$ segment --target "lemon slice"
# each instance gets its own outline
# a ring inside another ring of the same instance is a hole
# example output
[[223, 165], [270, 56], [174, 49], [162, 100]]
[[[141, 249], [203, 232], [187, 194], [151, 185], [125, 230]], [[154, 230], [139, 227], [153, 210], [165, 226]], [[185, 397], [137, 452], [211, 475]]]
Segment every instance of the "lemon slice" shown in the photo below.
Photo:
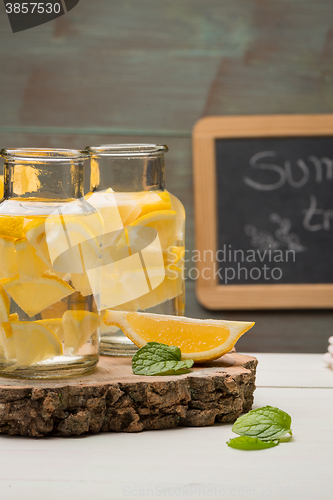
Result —
[[34, 281], [20, 280], [19, 276], [14, 277], [3, 281], [3, 287], [12, 298], [18, 305], [28, 316], [32, 317], [39, 313], [48, 307], [74, 292], [74, 289], [63, 280], [55, 276], [44, 276]]
[[72, 285], [75, 289], [76, 291], [80, 292], [83, 297], [85, 297], [93, 294], [93, 293], [88, 277], [86, 273], [72, 273], [71, 275], [71, 279]]
[[28, 280], [37, 279], [43, 276], [50, 269], [46, 264], [41, 258], [37, 256], [36, 251], [32, 245], [28, 242], [27, 238], [20, 238], [15, 241], [14, 245], [16, 253], [16, 258], [18, 273], [21, 280]]
[[173, 246], [169, 247], [168, 251], [164, 253], [163, 257], [164, 257], [165, 266], [178, 264], [179, 267], [179, 265], [183, 265], [184, 261], [185, 251], [185, 247], [183, 246]]
[[138, 193], [119, 193], [115, 192], [114, 195], [116, 202], [119, 214], [123, 224], [125, 226], [131, 223], [138, 218], [141, 213], [141, 208], [137, 201]]
[[108, 310], [102, 321], [108, 325], [116, 326], [140, 348], [147, 343], [152, 341], [177, 346], [181, 349], [182, 355], [182, 359], [192, 359], [197, 362], [215, 359], [230, 351], [240, 336], [250, 329], [254, 324], [253, 322], [240, 322], [221, 320], [201, 320], [184, 317], [132, 312], [114, 311]]
[[101, 248], [98, 241], [93, 232], [83, 221], [84, 216], [64, 216], [62, 217], [49, 217], [46, 222], [45, 226], [46, 232], [46, 239], [52, 264], [57, 271], [64, 272], [82, 273], [87, 269], [93, 268], [96, 264], [101, 256]]
[[148, 191], [144, 192], [114, 193], [117, 204], [119, 213], [124, 226], [128, 225], [134, 222], [137, 218], [153, 211], [164, 210], [170, 210], [172, 207], [169, 193], [165, 191], [160, 192], [156, 191], [153, 192]]
[[0, 328], [0, 358], [4, 358], [8, 359], [6, 355], [5, 349], [4, 346], [4, 342], [2, 336], [3, 338], [2, 329], [2, 325]]
[[11, 322], [7, 321], [9, 322], [2, 322], [0, 331], [0, 335], [2, 346], [1, 346], [4, 353], [4, 355], [7, 360], [11, 360], [16, 358], [16, 354], [15, 345], [12, 328], [11, 323]]
[[9, 320], [10, 302], [7, 294], [5, 290], [1, 285], [0, 287], [0, 322], [7, 321]]
[[61, 342], [64, 341], [64, 333], [63, 329], [62, 318], [48, 318], [50, 319], [45, 319], [36, 321], [36, 323], [38, 323], [45, 326], [56, 334], [56, 335]]
[[8, 334], [10, 338], [11, 331], [9, 324], [9, 317], [10, 303], [7, 294], [4, 289], [0, 285], [0, 352], [1, 356], [5, 356], [8, 360], [13, 353], [13, 352], [10, 340], [7, 342]]
[[175, 239], [182, 241], [184, 241], [185, 237], [185, 210], [183, 204], [174, 195], [170, 194], [170, 200], [172, 205], [172, 209], [176, 211], [177, 215], [176, 216], [175, 237]]
[[20, 216], [8, 215], [0, 216], [0, 235], [9, 237], [14, 238], [21, 238], [23, 234], [23, 228], [24, 218]]
[[157, 231], [162, 249], [165, 250], [174, 244], [175, 235], [176, 219], [177, 213], [173, 210], [158, 210], [144, 215], [135, 220], [130, 226], [132, 227], [139, 226], [146, 226], [151, 227]]
[[142, 293], [142, 295], [136, 299], [127, 302], [115, 307], [111, 309], [132, 311], [145, 310], [149, 309], [165, 302], [179, 296], [183, 290], [182, 270], [176, 266], [169, 266], [169, 269], [165, 268], [166, 275], [162, 283], [152, 290], [147, 293]]
[[24, 230], [26, 237], [29, 242], [34, 248], [38, 257], [50, 268], [52, 268], [47, 245], [45, 233], [45, 218], [36, 218], [28, 223], [25, 227]]
[[[103, 222], [103, 229], [102, 233], [106, 234], [113, 233], [116, 235], [118, 230], [122, 229], [123, 225], [121, 217], [118, 209], [116, 200], [115, 195], [111, 189], [106, 190], [106, 191], [90, 193], [90, 194], [86, 196], [87, 201], [97, 210], [102, 218]], [[98, 236], [95, 231], [97, 230], [95, 228], [93, 231], [94, 236]]]
[[167, 191], [157, 192], [148, 191], [148, 192], [141, 193], [137, 200], [139, 206], [140, 206], [141, 210], [140, 217], [151, 212], [155, 211], [168, 210], [172, 209], [170, 197], [169, 193]]
[[64, 333], [64, 342], [65, 348], [75, 354], [77, 353], [80, 348], [87, 342], [89, 338], [100, 326], [100, 315], [98, 314], [83, 310], [69, 310], [64, 313], [62, 320]]
[[2, 322], [1, 326], [0, 331], [1, 346], [4, 353], [4, 355], [7, 360], [12, 360], [16, 358], [16, 354], [15, 345], [11, 323], [19, 320], [18, 313], [9, 314], [9, 321]]
[[0, 236], [0, 275], [2, 279], [12, 277], [18, 274], [18, 270], [16, 260], [15, 250], [14, 243], [15, 239], [5, 236]]
[[38, 322], [28, 321], [29, 322], [13, 321], [11, 325], [15, 348], [16, 366], [30, 366], [47, 359], [51, 359], [55, 357], [63, 354], [62, 345], [56, 334], [44, 325]]

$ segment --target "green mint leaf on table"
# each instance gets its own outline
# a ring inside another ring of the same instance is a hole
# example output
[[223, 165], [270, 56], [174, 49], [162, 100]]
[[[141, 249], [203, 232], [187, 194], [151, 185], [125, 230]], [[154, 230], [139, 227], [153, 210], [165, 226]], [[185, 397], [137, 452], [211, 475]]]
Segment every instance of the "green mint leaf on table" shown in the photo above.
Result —
[[246, 436], [240, 436], [229, 440], [227, 443], [228, 446], [233, 448], [245, 450], [256, 450], [269, 448], [277, 446], [279, 444], [279, 440], [263, 441], [257, 438]]
[[266, 406], [261, 408], [249, 411], [248, 413], [239, 417], [234, 424], [232, 428], [232, 431], [239, 435], [258, 438], [263, 441], [270, 441], [275, 440], [287, 434], [292, 435], [291, 424], [291, 417], [285, 412], [275, 407], [270, 406]]
[[156, 342], [148, 342], [146, 345], [139, 349], [132, 359], [132, 369], [134, 374], [139, 375], [153, 376], [162, 375], [172, 375], [185, 373], [193, 366], [193, 360], [185, 360], [181, 361], [181, 352], [179, 348], [175, 346], [168, 346], [168, 345]]

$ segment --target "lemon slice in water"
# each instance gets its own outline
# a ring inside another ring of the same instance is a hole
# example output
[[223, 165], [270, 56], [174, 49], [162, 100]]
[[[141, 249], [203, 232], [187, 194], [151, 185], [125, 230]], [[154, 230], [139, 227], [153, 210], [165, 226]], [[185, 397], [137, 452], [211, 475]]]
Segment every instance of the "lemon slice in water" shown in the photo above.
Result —
[[100, 316], [101, 315], [84, 310], [69, 310], [64, 313], [62, 321], [63, 323], [65, 349], [72, 351], [73, 354], [76, 354], [80, 348], [87, 342], [89, 338], [100, 326]]
[[5, 236], [0, 236], [0, 275], [2, 279], [11, 277], [15, 276], [18, 272], [14, 243], [16, 239]]
[[3, 287], [17, 304], [28, 316], [32, 317], [39, 313], [48, 307], [74, 292], [74, 289], [63, 280], [55, 276], [44, 276], [33, 281], [27, 280], [22, 280], [17, 276], [3, 281]]
[[20, 279], [25, 280], [29, 280], [41, 278], [49, 269], [45, 262], [37, 255], [34, 247], [28, 242], [27, 238], [20, 238], [15, 241], [14, 245], [16, 253], [16, 259], [18, 272]]
[[3, 215], [5, 216], [0, 216], [0, 235], [9, 237], [14, 238], [21, 238], [23, 234], [23, 228], [24, 218], [20, 216]]
[[176, 219], [177, 213], [173, 210], [158, 210], [144, 215], [135, 220], [132, 224], [128, 225], [131, 227], [140, 226], [146, 226], [151, 227], [157, 231], [161, 245], [162, 249], [165, 250], [174, 244], [176, 223]]
[[13, 321], [11, 324], [12, 332], [15, 348], [16, 366], [30, 366], [44, 360], [53, 358], [62, 355], [63, 353], [62, 345], [56, 334], [44, 325], [37, 322], [29, 321], [30, 322]]
[[36, 321], [36, 323], [38, 323], [45, 326], [56, 334], [56, 335], [61, 342], [64, 340], [64, 333], [63, 329], [62, 318], [51, 318], [49, 319], [45, 319]]

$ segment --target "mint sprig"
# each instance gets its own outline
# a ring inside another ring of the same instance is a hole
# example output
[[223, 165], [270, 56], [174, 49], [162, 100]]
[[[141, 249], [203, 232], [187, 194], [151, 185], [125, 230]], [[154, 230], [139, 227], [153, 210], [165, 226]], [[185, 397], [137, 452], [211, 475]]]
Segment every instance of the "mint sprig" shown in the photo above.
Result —
[[275, 446], [280, 443], [281, 438], [287, 434], [292, 436], [291, 423], [291, 417], [285, 412], [275, 407], [270, 406], [266, 406], [248, 412], [248, 413], [239, 417], [232, 427], [232, 431], [241, 436], [228, 441], [227, 445], [235, 448], [247, 450], [262, 449]]
[[176, 375], [186, 373], [193, 365], [194, 361], [190, 359], [181, 361], [181, 350], [177, 347], [155, 342], [148, 342], [147, 344], [138, 350], [132, 359], [132, 369], [134, 374], [139, 375], [151, 376], [166, 375]]
[[277, 446], [279, 444], [279, 440], [263, 441], [257, 438], [246, 436], [240, 436], [229, 440], [227, 443], [228, 446], [236, 449], [249, 450], [256, 450], [269, 448]]

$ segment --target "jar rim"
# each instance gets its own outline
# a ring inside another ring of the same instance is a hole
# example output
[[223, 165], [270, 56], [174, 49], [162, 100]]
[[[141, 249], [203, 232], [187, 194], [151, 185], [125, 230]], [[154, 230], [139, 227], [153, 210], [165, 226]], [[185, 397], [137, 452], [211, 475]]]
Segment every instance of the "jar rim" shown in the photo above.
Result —
[[0, 156], [7, 160], [20, 161], [32, 161], [34, 160], [44, 162], [59, 162], [57, 163], [66, 162], [81, 161], [86, 160], [90, 157], [86, 151], [71, 149], [43, 148], [13, 148], [9, 149], [2, 149], [0, 152]]
[[152, 144], [142, 144], [139, 143], [135, 144], [108, 144], [96, 146], [89, 146], [84, 149], [92, 156], [99, 157], [99, 156], [124, 157], [133, 157], [156, 156], [161, 156], [168, 151], [168, 147], [166, 145]]

